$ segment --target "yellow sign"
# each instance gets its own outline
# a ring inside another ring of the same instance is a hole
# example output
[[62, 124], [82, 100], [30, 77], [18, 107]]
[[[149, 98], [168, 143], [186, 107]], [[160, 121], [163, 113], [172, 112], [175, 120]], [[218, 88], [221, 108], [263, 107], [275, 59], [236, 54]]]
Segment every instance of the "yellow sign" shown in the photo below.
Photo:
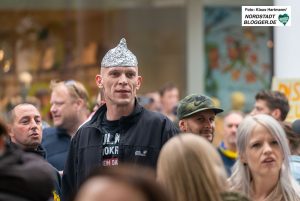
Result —
[[292, 79], [287, 78], [283, 79], [284, 78], [279, 78], [273, 77], [272, 86], [272, 90], [276, 90], [281, 92], [285, 94], [289, 101], [290, 109], [290, 111], [286, 119], [286, 121], [292, 122], [297, 119], [300, 119], [300, 78]]

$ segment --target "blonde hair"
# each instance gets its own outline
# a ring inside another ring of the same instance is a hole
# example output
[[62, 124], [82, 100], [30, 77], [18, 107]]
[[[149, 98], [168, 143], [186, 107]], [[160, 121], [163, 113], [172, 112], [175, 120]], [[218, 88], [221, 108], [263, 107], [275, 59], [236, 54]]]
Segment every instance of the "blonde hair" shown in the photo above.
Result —
[[[259, 114], [254, 116], [248, 116], [243, 120], [239, 126], [237, 136], [237, 145], [239, 156], [245, 154], [247, 146], [254, 128], [259, 124], [265, 127], [269, 132], [277, 141], [282, 152], [284, 160], [280, 172], [279, 184], [282, 189], [284, 199], [290, 201], [298, 201], [300, 198], [300, 188], [296, 181], [291, 174], [288, 157], [289, 159], [290, 152], [286, 136], [284, 131], [279, 122], [269, 115], [263, 114]], [[233, 173], [229, 179], [232, 189], [240, 191], [249, 197], [251, 193], [250, 181], [251, 183], [251, 173], [248, 165], [244, 165], [239, 157], [233, 168]]]
[[174, 137], [167, 142], [162, 149], [158, 159], [157, 176], [158, 181], [162, 184], [171, 195], [174, 201], [222, 201], [220, 194], [227, 189], [226, 182], [226, 174], [222, 160], [214, 147], [204, 138], [191, 133], [185, 133]]
[[52, 80], [50, 83], [50, 88], [53, 92], [56, 88], [61, 87], [66, 87], [68, 91], [70, 96], [75, 100], [77, 99], [81, 99], [84, 101], [86, 109], [89, 110], [89, 96], [87, 91], [83, 84], [77, 81], [73, 80], [62, 81]]

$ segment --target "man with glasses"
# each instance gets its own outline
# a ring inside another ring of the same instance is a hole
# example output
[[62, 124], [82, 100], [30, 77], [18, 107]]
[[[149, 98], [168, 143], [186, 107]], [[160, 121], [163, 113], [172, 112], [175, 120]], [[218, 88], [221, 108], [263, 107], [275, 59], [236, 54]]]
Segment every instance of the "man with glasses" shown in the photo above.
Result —
[[136, 94], [141, 86], [142, 78], [138, 73], [138, 65], [136, 57], [131, 51], [127, 49], [126, 40], [122, 39], [118, 46], [108, 51], [101, 62], [101, 70], [100, 75], [96, 75], [96, 82], [99, 88], [103, 89], [105, 104], [100, 107], [93, 116], [91, 120], [81, 127], [77, 132], [71, 142], [70, 148], [63, 175], [63, 194], [65, 201], [69, 201], [72, 194], [77, 191], [78, 187], [90, 172], [93, 168], [101, 166], [114, 166], [123, 163], [131, 163], [153, 167], [155, 167], [160, 150], [166, 141], [179, 131], [167, 117], [159, 113], [150, 111], [143, 108], [137, 101]]
[[50, 104], [51, 106], [50, 111], [53, 119], [53, 123], [55, 127], [51, 128], [47, 128], [43, 130], [44, 133], [42, 145], [46, 149], [47, 157], [48, 162], [50, 163], [60, 171], [63, 171], [66, 158], [72, 136], [75, 134], [78, 128], [82, 123], [86, 121], [90, 113], [88, 106], [88, 95], [87, 91], [84, 86], [80, 82], [72, 80], [58, 82], [54, 81], [51, 82], [50, 86], [52, 90], [51, 95]]

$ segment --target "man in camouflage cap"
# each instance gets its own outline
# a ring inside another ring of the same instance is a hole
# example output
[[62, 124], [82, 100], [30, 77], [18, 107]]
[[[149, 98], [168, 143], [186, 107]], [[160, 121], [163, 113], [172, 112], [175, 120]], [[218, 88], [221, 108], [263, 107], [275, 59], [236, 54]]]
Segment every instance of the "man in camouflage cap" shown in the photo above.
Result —
[[223, 112], [223, 110], [215, 106], [211, 98], [204, 95], [196, 94], [191, 94], [182, 99], [179, 103], [177, 111], [177, 115], [179, 122], [178, 122], [181, 132], [188, 132], [196, 134], [201, 136], [207, 138], [208, 141], [212, 142], [214, 137], [215, 125], [215, 118], [216, 114]]

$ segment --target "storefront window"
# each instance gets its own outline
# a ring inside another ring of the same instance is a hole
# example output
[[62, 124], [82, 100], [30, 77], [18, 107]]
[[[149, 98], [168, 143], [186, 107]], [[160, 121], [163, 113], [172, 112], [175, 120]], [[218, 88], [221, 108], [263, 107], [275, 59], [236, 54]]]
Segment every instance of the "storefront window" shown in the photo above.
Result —
[[174, 82], [181, 90], [185, 90], [185, 37], [186, 29], [184, 4], [157, 6], [149, 4], [140, 4], [136, 1], [127, 1], [111, 6], [107, 4], [86, 5], [77, 1], [72, 3], [70, 0], [63, 5], [56, 1], [48, 5], [37, 5], [30, 1], [23, 5], [14, 5], [5, 1], [0, 4], [0, 37], [0, 105], [1, 111], [5, 111], [12, 100], [19, 100], [31, 96], [47, 95], [43, 104], [47, 104], [48, 88], [50, 80], [56, 79], [58, 80], [75, 79], [84, 83], [93, 97], [98, 91], [94, 80], [95, 76], [100, 71], [99, 65], [101, 59], [107, 50], [117, 45], [122, 36], [127, 39], [128, 46], [138, 57], [140, 72], [144, 79], [140, 93], [156, 90], [166, 82]]

